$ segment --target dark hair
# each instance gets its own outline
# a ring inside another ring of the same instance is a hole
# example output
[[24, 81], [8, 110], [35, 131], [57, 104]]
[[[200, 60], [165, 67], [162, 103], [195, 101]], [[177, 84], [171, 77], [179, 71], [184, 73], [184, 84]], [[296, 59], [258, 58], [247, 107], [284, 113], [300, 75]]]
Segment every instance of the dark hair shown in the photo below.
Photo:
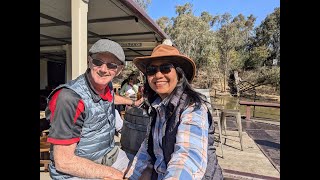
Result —
[[124, 80], [122, 82], [120, 87], [122, 88], [124, 84], [130, 81], [131, 80], [133, 80], [133, 78], [135, 75], [135, 73], [130, 73], [132, 74], [129, 74], [127, 78]]
[[[211, 102], [208, 102], [204, 95], [194, 90], [190, 84], [189, 83], [182, 68], [178, 67], [175, 67], [176, 71], [179, 78], [176, 88], [173, 91], [169, 96], [170, 100], [175, 93], [176, 93], [177, 87], [182, 86], [184, 90], [184, 94], [185, 92], [188, 96], [186, 105], [187, 104], [188, 105], [195, 103], [195, 109], [196, 109], [200, 108], [201, 104], [205, 102], [209, 103]], [[149, 107], [151, 103], [159, 96], [150, 86], [147, 81], [146, 81], [144, 85], [144, 93], [143, 91], [144, 97], [145, 97], [147, 102], [146, 102]]]

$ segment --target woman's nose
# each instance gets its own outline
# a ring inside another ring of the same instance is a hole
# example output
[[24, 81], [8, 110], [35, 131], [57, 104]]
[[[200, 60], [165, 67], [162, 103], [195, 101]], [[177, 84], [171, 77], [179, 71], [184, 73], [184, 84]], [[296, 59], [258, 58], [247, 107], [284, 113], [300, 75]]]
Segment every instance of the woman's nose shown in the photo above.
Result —
[[159, 78], [164, 76], [162, 72], [161, 74], [161, 71], [158, 70], [155, 75], [155, 77]]

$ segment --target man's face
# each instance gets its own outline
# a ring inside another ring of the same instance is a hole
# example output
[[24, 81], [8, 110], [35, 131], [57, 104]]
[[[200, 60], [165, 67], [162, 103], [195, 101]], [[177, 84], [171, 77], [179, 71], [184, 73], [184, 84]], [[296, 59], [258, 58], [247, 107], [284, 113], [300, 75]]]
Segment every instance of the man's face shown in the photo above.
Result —
[[121, 63], [113, 54], [109, 53], [98, 53], [91, 55], [91, 59], [89, 56], [89, 64], [91, 71], [91, 75], [94, 82], [93, 83], [98, 86], [103, 87], [103, 88], [107, 86], [109, 82], [111, 82], [113, 78], [120, 73], [124, 65], [121, 65]]

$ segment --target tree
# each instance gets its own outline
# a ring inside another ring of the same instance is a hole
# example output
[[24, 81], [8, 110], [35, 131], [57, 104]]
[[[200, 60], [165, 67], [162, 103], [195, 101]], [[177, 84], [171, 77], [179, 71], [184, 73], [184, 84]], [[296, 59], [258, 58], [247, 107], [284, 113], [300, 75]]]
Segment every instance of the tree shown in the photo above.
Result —
[[254, 40], [254, 45], [258, 47], [259, 46], [265, 46], [267, 47], [269, 52], [269, 56], [265, 59], [264, 64], [269, 66], [273, 64], [272, 63], [273, 59], [277, 59], [279, 63], [280, 61], [280, 8], [275, 8], [274, 12], [267, 16], [260, 26], [256, 28], [256, 36]]
[[229, 77], [230, 68], [232, 65], [232, 63], [237, 63], [237, 60], [245, 58], [242, 57], [244, 53], [244, 48], [250, 36], [250, 32], [253, 28], [254, 23], [255, 19], [252, 14], [247, 19], [241, 14], [240, 14], [232, 19], [232, 16], [228, 13], [226, 13], [217, 18], [217, 22], [219, 23], [220, 28], [217, 32], [217, 36], [216, 41], [217, 45], [220, 55], [220, 68], [223, 73], [223, 91], [226, 91], [226, 85], [227, 77]]
[[142, 8], [146, 11], [147, 11], [147, 9], [151, 2], [151, 0], [134, 0], [134, 2], [135, 2]]
[[[273, 72], [267, 72], [270, 68], [265, 68], [262, 73], [261, 69], [266, 63], [266, 59], [280, 59], [280, 26], [274, 24], [280, 23], [279, 15], [277, 10], [268, 16], [262, 24], [254, 32], [254, 24], [256, 19], [252, 14], [246, 17], [241, 14], [234, 17], [227, 13], [220, 15], [213, 16], [206, 11], [202, 12], [200, 16], [195, 16], [193, 12], [193, 5], [189, 3], [176, 6], [176, 17], [162, 17], [155, 21], [169, 36], [176, 47], [184, 54], [192, 58], [195, 62], [197, 68], [196, 77], [193, 83], [199, 85], [200, 88], [212, 88], [213, 84], [217, 82], [216, 79], [220, 80], [222, 91], [226, 91], [226, 83], [230, 73], [235, 71], [252, 70], [261, 74], [272, 74], [272, 76], [255, 76], [254, 81], [267, 82], [264, 77], [273, 79], [271, 84], [278, 84], [276, 69], [272, 69]], [[265, 32], [271, 29], [272, 32]]]
[[156, 19], [156, 23], [160, 26], [159, 27], [165, 31], [163, 32], [166, 32], [169, 36], [170, 32], [171, 28], [172, 30], [172, 23], [168, 17], [163, 17], [159, 18], [157, 21]]
[[263, 66], [263, 64], [269, 55], [269, 54], [268, 50], [266, 46], [263, 45], [258, 47], [253, 47], [251, 51], [249, 53], [249, 58], [247, 58], [244, 62], [243, 67], [245, 70], [249, 70], [256, 69], [262, 66]]
[[219, 72], [217, 64], [218, 59], [217, 56], [217, 49], [215, 46], [215, 39], [214, 31], [210, 28], [212, 28], [214, 24], [216, 19], [211, 15], [207, 12], [202, 12], [200, 17], [195, 16], [192, 11], [192, 4], [188, 3], [180, 6], [176, 6], [176, 12], [177, 16], [170, 19], [167, 17], [162, 17], [156, 21], [161, 28], [170, 36], [175, 46], [177, 46], [180, 51], [194, 60], [198, 70], [196, 78], [199, 75], [202, 81], [206, 83], [200, 83], [202, 88], [206, 88], [211, 87], [214, 75], [212, 74]]

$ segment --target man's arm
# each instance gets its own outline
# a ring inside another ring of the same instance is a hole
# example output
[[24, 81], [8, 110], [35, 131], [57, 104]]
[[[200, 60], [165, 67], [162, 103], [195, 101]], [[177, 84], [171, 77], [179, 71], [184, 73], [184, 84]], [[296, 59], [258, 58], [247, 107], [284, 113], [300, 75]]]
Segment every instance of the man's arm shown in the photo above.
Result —
[[138, 100], [135, 101], [129, 98], [125, 97], [115, 94], [114, 99], [114, 103], [117, 105], [121, 104], [128, 105], [132, 105], [134, 102], [134, 106], [138, 106], [144, 101], [143, 97]]
[[124, 175], [122, 172], [114, 168], [96, 163], [88, 159], [77, 156], [74, 154], [76, 146], [76, 143], [69, 145], [53, 145], [54, 150], [53, 150], [55, 161], [55, 165], [57, 170], [75, 176], [86, 178], [103, 178], [122, 179]]

